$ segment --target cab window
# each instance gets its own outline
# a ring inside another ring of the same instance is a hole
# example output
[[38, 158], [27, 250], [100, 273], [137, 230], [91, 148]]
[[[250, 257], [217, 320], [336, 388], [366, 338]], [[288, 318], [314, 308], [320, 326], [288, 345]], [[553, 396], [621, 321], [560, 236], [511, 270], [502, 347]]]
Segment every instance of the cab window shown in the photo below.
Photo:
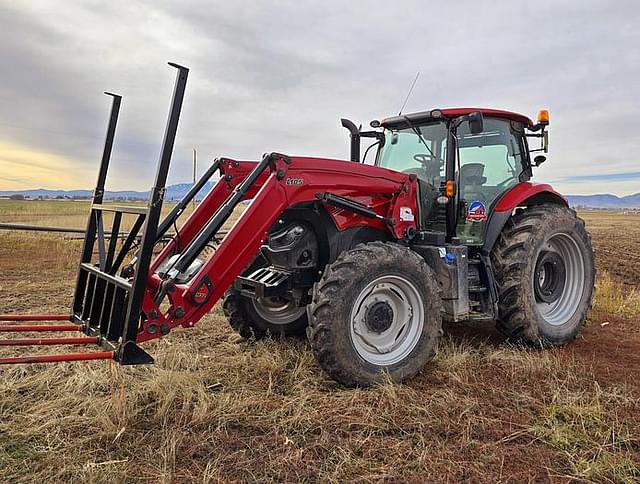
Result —
[[415, 127], [418, 132], [411, 128], [385, 131], [385, 142], [379, 156], [377, 165], [397, 171], [416, 174], [418, 178], [435, 186], [439, 186], [445, 175], [445, 150], [447, 131], [444, 123], [440, 122]]
[[420, 216], [420, 225], [422, 229], [438, 231], [444, 231], [446, 223], [443, 212], [445, 207], [437, 204], [436, 200], [440, 194], [440, 185], [447, 180], [445, 171], [447, 128], [445, 122], [437, 122], [396, 130], [385, 130], [385, 144], [378, 154], [377, 165], [397, 171], [417, 175]]
[[482, 243], [486, 221], [493, 205], [503, 193], [517, 183], [523, 168], [523, 157], [524, 150], [519, 136], [511, 130], [511, 121], [493, 118], [484, 118], [484, 132], [477, 134], [470, 134], [467, 122], [460, 125], [457, 132], [457, 167], [460, 198], [464, 200], [467, 208], [465, 217], [460, 217], [457, 234], [467, 243]]

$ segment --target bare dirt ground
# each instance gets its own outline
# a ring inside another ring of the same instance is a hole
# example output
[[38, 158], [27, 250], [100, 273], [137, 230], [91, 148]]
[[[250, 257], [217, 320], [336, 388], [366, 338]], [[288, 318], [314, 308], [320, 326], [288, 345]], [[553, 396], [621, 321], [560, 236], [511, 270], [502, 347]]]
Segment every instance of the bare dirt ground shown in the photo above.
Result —
[[[154, 366], [126, 368], [106, 362], [0, 368], [0, 480], [7, 482], [61, 481], [88, 482], [348, 481], [479, 482], [640, 482], [640, 321], [639, 266], [626, 256], [639, 252], [640, 216], [590, 213], [583, 214], [593, 234], [599, 269], [596, 300], [585, 330], [577, 341], [567, 347], [543, 351], [510, 347], [496, 334], [491, 324], [448, 327], [436, 360], [416, 379], [405, 385], [388, 384], [369, 390], [345, 390], [326, 377], [316, 365], [305, 340], [271, 340], [255, 343], [242, 341], [227, 326], [218, 307], [193, 330], [177, 331], [147, 348], [157, 358]], [[0, 312], [68, 312], [80, 244], [60, 236], [0, 232]], [[16, 210], [0, 206], [0, 222], [16, 221]], [[81, 216], [67, 226], [84, 225]], [[23, 224], [35, 221], [21, 215]]]

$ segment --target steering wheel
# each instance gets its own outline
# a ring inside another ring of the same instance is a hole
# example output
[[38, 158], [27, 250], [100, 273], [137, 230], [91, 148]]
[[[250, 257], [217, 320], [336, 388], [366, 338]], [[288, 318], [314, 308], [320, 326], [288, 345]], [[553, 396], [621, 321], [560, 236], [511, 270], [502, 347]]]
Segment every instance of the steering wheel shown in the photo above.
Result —
[[435, 178], [439, 176], [444, 166], [444, 161], [438, 158], [431, 154], [423, 153], [418, 153], [413, 155], [413, 159], [421, 164], [423, 170], [425, 170], [427, 178]]
[[418, 153], [413, 156], [413, 159], [423, 165], [426, 165], [433, 162], [435, 159], [434, 155], [423, 153]]

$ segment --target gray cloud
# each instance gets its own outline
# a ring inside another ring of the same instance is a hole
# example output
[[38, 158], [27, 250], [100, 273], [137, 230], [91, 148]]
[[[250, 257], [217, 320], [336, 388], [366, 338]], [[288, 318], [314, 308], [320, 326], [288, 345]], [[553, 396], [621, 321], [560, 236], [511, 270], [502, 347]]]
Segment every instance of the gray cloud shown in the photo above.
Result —
[[[202, 160], [222, 155], [254, 159], [267, 150], [345, 158], [349, 146], [338, 119], [344, 115], [363, 122], [396, 113], [416, 70], [422, 74], [406, 111], [461, 105], [501, 107], [534, 116], [538, 108], [549, 107], [552, 115], [550, 160], [538, 170], [541, 179], [557, 180], [560, 190], [577, 193], [606, 190], [621, 193], [640, 192], [637, 179], [603, 178], [601, 184], [596, 176], [637, 171], [640, 142], [635, 127], [640, 91], [640, 37], [640, 5], [632, 1], [578, 1], [530, 2], [505, 0], [497, 2], [460, 1], [456, 2], [318, 2], [300, 1], [278, 2], [85, 2], [70, 4], [22, 2], [0, 5], [2, 78], [0, 82], [0, 140], [67, 157], [91, 167], [99, 157], [109, 100], [99, 94], [106, 89], [125, 95], [110, 183], [115, 188], [148, 188], [157, 158], [174, 76], [164, 62], [171, 60], [192, 67], [176, 150], [171, 181], [189, 180], [191, 149], [196, 146]], [[572, 183], [571, 175], [594, 176], [592, 183]], [[91, 187], [92, 178], [77, 188]]]

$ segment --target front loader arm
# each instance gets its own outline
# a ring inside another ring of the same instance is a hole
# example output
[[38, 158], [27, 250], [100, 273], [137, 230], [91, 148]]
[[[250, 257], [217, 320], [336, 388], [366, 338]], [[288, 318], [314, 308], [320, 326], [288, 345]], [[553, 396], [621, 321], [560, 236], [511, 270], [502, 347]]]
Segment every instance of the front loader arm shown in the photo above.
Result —
[[[256, 166], [257, 162], [239, 161], [225, 158], [215, 160], [220, 173], [220, 179], [203, 199], [198, 206], [186, 220], [174, 237], [172, 237], [152, 263], [150, 273], [153, 274], [164, 261], [173, 254], [178, 253], [191, 243], [211, 217], [235, 189]], [[263, 172], [250, 191], [244, 195], [243, 200], [253, 198], [269, 176], [269, 172]]]
[[[346, 162], [305, 158], [291, 158], [277, 154], [270, 154], [260, 163], [225, 161], [221, 179], [185, 223], [179, 234], [154, 261], [153, 267], [157, 267], [170, 253], [180, 253], [182, 258], [189, 254], [197, 254], [200, 243], [211, 235], [210, 227], [228, 206], [230, 202], [254, 199], [191, 281], [183, 284], [176, 282], [177, 274], [163, 278], [151, 271], [142, 310], [146, 317], [135, 341], [142, 342], [166, 334], [175, 326], [192, 327], [210, 310], [252, 261], [265, 241], [269, 229], [286, 209], [298, 203], [316, 201], [319, 194], [330, 192], [338, 196], [371, 197], [387, 202], [374, 204], [372, 209], [380, 212], [378, 218], [373, 219], [362, 216], [360, 222], [390, 231], [394, 238], [402, 239], [412, 235], [417, 223], [406, 215], [417, 213], [415, 179], [407, 175], [375, 167], [357, 165], [356, 171]], [[155, 301], [158, 290], [163, 290], [169, 299], [171, 307], [163, 315]], [[192, 256], [182, 260], [182, 267], [190, 265]]]

